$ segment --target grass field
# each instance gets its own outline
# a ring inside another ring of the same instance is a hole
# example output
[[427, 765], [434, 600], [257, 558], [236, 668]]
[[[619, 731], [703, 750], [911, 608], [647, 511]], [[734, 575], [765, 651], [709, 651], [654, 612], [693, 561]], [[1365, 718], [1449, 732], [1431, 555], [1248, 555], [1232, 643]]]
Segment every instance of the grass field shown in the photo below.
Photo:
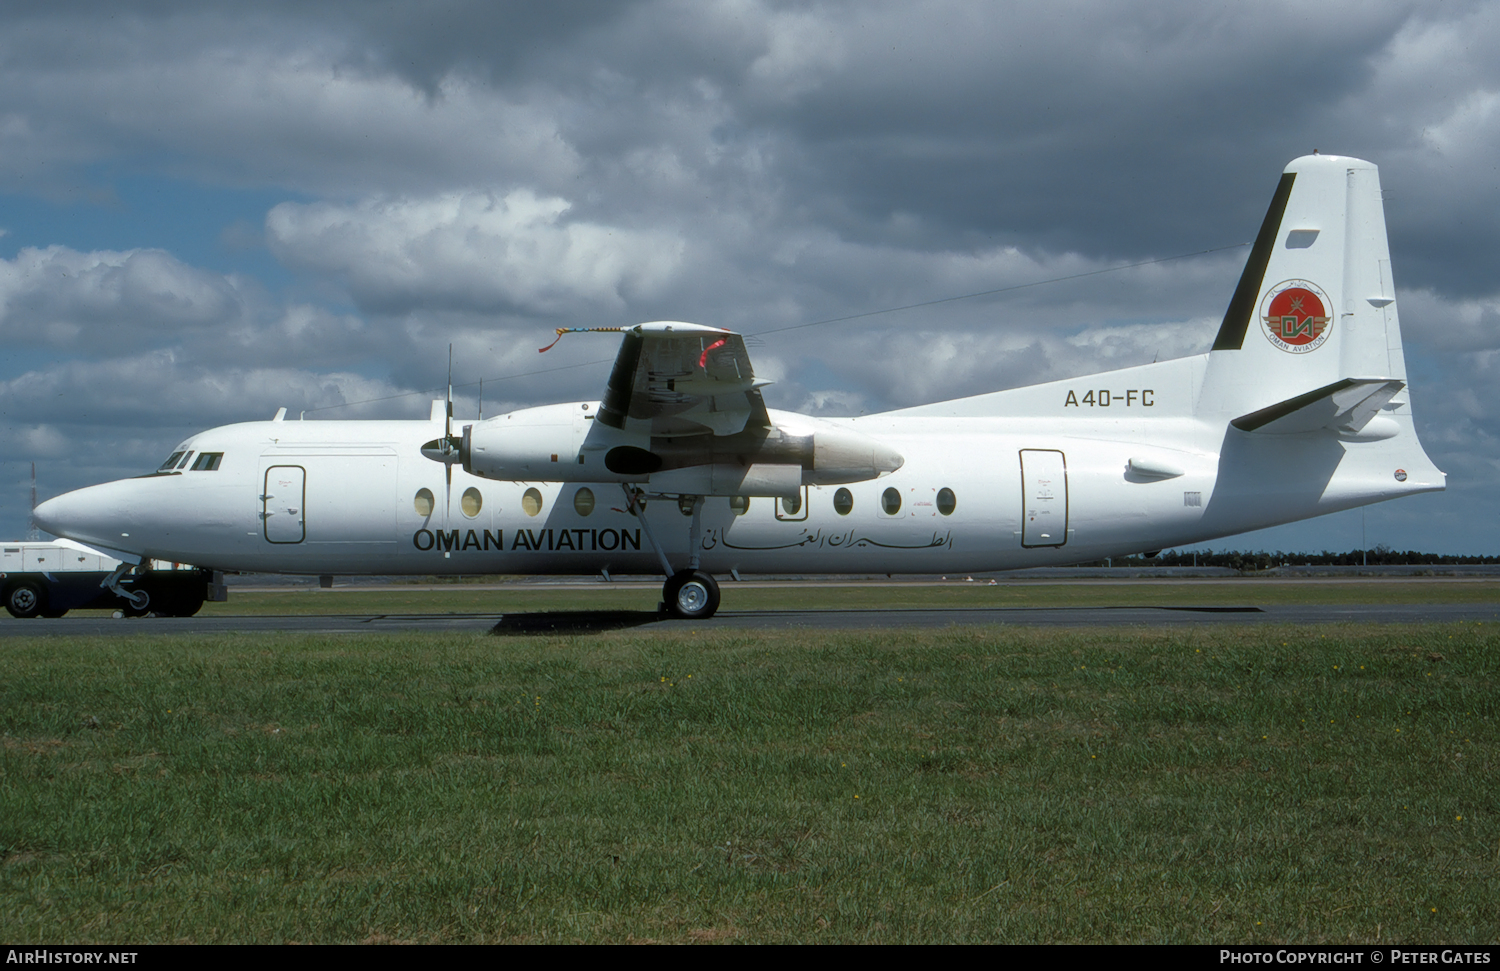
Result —
[[[1286, 580], [1239, 578], [1225, 581], [1204, 580], [1125, 582], [1037, 582], [921, 584], [917, 583], [783, 584], [722, 583], [723, 610], [912, 607], [1010, 607], [1194, 605], [1259, 606], [1274, 604], [1441, 603], [1500, 603], [1500, 580], [1458, 580], [1443, 578], [1399, 578], [1327, 580], [1305, 578]], [[350, 588], [327, 591], [314, 588], [251, 592], [232, 590], [229, 602], [204, 604], [203, 615], [383, 613], [474, 613], [568, 609], [654, 609], [662, 594], [658, 583], [586, 583], [564, 588], [517, 584], [482, 589], [456, 583], [436, 589], [397, 585], [373, 589]]]
[[940, 631], [615, 633], [573, 638], [438, 636], [7, 638], [0, 714], [0, 939], [29, 942], [690, 941], [1495, 942], [1500, 935], [1499, 625], [1050, 630], [957, 628]]

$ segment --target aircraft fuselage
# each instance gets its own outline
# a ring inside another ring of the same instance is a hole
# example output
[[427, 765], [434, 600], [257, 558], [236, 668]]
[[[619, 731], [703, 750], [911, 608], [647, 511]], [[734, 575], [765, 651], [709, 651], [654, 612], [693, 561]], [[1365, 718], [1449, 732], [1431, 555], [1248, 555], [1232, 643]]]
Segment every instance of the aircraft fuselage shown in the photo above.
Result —
[[[1330, 432], [1270, 438], [1191, 417], [1140, 418], [1147, 406], [1120, 403], [1131, 417], [974, 417], [962, 418], [879, 416], [844, 421], [900, 451], [907, 461], [897, 472], [842, 486], [803, 486], [800, 499], [708, 497], [696, 550], [707, 573], [965, 572], [1068, 563], [1178, 546], [1443, 486], [1420, 451], [1402, 468], [1383, 443], [1349, 443]], [[445, 467], [422, 456], [420, 446], [440, 427], [429, 421], [274, 421], [237, 424], [204, 431], [179, 447], [196, 455], [223, 453], [216, 470], [171, 470], [83, 489], [48, 503], [46, 515], [68, 524], [68, 536], [91, 545], [228, 571], [315, 574], [405, 574], [660, 573], [659, 559], [618, 483], [492, 481], [454, 469], [449, 487]], [[674, 563], [689, 556], [689, 506], [657, 498], [646, 503], [646, 521]]]

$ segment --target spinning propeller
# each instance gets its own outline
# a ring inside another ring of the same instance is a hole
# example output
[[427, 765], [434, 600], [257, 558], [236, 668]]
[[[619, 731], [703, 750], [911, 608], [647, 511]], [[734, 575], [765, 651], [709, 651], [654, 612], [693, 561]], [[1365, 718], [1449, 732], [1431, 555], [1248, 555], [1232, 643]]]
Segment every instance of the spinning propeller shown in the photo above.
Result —
[[425, 457], [444, 464], [446, 481], [445, 510], [444, 520], [446, 524], [451, 504], [452, 465], [462, 461], [461, 450], [461, 439], [454, 437], [452, 433], [453, 407], [452, 380], [452, 344], [449, 348], [448, 376], [445, 415], [445, 428], [443, 438], [431, 440], [422, 446], [421, 451]]

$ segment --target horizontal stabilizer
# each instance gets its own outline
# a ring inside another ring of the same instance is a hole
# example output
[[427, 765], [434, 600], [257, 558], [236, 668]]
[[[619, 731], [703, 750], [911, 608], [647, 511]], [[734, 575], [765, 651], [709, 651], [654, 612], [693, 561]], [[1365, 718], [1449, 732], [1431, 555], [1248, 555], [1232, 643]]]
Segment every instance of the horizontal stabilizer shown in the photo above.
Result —
[[1405, 385], [1402, 380], [1391, 378], [1346, 378], [1332, 384], [1285, 400], [1234, 419], [1231, 424], [1242, 431], [1269, 434], [1291, 434], [1327, 429], [1351, 433], [1360, 432]]

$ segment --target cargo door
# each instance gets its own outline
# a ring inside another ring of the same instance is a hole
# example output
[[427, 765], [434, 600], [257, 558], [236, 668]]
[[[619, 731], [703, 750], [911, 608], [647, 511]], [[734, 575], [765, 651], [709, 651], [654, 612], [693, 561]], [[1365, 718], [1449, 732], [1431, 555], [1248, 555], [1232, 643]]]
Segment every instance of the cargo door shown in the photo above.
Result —
[[1066, 544], [1068, 527], [1068, 500], [1066, 466], [1064, 453], [1056, 450], [1020, 450], [1023, 495], [1022, 544], [1023, 548], [1058, 547]]
[[268, 542], [286, 544], [302, 543], [306, 535], [305, 522], [305, 469], [300, 466], [281, 465], [269, 467], [265, 474], [261, 516], [264, 524], [264, 535]]

